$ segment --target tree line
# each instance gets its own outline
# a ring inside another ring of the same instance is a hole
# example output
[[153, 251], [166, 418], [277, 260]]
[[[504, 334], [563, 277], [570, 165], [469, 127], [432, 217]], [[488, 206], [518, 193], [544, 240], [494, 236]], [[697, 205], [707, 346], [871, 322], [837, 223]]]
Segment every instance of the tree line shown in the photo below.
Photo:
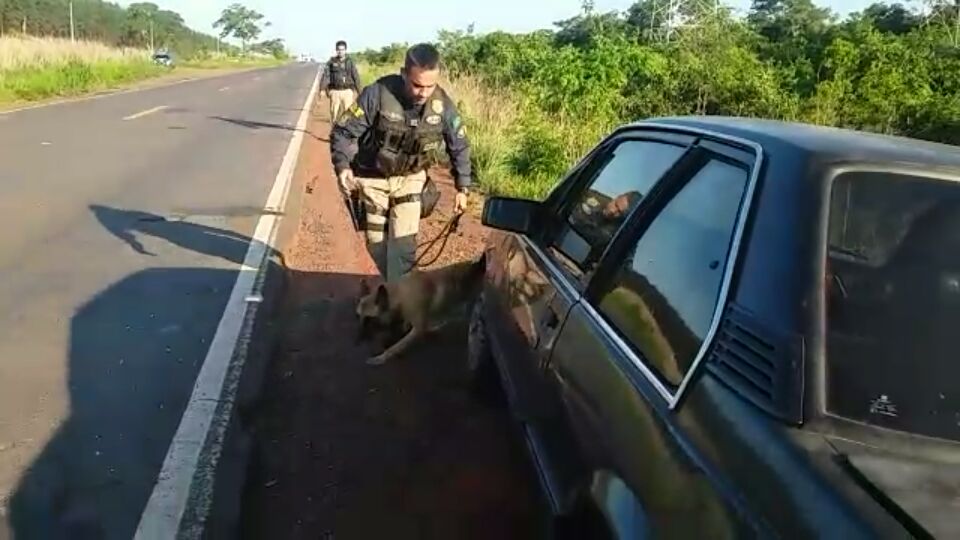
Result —
[[[286, 54], [284, 43], [279, 38], [255, 43], [265, 26], [262, 15], [239, 4], [234, 4], [224, 10], [219, 20], [214, 23], [214, 28], [220, 30], [220, 38], [190, 29], [178, 12], [163, 9], [151, 2], [134, 3], [125, 8], [114, 3], [101, 0], [12, 0], [0, 0], [0, 35], [26, 35], [44, 37], [71, 37], [70, 8], [72, 2], [75, 34], [78, 39], [97, 41], [116, 46], [143, 48], [166, 48], [182, 56], [191, 58], [215, 52], [235, 54], [248, 50], [281, 56]], [[242, 43], [241, 48], [224, 42], [223, 38], [234, 38]]]

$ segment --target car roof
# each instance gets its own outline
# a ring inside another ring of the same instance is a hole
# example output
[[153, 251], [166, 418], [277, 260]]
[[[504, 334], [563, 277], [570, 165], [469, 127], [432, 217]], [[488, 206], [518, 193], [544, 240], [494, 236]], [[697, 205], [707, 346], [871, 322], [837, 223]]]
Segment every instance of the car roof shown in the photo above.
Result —
[[827, 161], [844, 161], [851, 160], [884, 163], [913, 163], [952, 168], [960, 168], [960, 147], [915, 139], [800, 123], [740, 117], [708, 116], [685, 116], [679, 117], [653, 118], [630, 124], [637, 127], [653, 124], [657, 124], [708, 131], [758, 142], [768, 150], [791, 150], [802, 151]]

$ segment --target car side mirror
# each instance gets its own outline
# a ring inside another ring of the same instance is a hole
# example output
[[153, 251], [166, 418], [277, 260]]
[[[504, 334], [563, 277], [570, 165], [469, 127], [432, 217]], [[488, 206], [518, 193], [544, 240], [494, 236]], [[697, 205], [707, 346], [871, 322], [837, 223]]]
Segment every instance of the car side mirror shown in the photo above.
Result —
[[522, 234], [528, 234], [533, 231], [542, 207], [541, 203], [530, 200], [505, 197], [489, 197], [485, 203], [482, 216], [482, 224], [492, 228]]

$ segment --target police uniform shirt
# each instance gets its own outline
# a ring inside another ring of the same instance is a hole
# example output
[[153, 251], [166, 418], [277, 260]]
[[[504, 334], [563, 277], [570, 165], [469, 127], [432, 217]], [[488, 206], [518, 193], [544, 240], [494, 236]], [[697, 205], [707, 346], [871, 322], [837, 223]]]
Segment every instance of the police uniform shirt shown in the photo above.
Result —
[[[401, 75], [390, 75], [364, 88], [355, 104], [341, 115], [331, 132], [331, 149], [333, 165], [337, 174], [346, 169], [355, 166], [355, 162], [368, 163], [373, 161], [372, 156], [362, 155], [367, 152], [375, 151], [360, 143], [358, 151], [357, 145], [373, 128], [380, 112], [381, 92], [388, 92], [390, 88], [404, 88]], [[462, 119], [451, 99], [443, 92], [442, 130], [446, 151], [450, 159], [454, 178], [457, 188], [469, 187], [471, 183], [470, 149]], [[422, 107], [413, 105], [407, 97], [393, 92], [403, 106], [409, 118], [421, 118]], [[431, 102], [437, 98], [430, 98], [424, 106], [431, 106]]]

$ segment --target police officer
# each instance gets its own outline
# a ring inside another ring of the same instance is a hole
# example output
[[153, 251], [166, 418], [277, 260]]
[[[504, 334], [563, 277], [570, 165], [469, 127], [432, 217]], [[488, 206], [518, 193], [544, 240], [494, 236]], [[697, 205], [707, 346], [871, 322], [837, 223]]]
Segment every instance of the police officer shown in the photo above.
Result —
[[331, 122], [336, 121], [342, 112], [348, 109], [354, 102], [355, 96], [360, 94], [360, 77], [354, 62], [346, 55], [347, 43], [341, 40], [336, 43], [336, 55], [327, 62], [319, 86], [320, 92], [326, 92], [330, 100], [330, 115]]
[[389, 75], [364, 89], [357, 103], [339, 118], [331, 133], [332, 159], [341, 189], [347, 193], [360, 189], [366, 212], [366, 236], [368, 248], [385, 280], [394, 281], [411, 270], [414, 261], [421, 210], [420, 196], [430, 167], [448, 157], [452, 166], [457, 191], [454, 210], [459, 213], [465, 209], [471, 178], [469, 147], [463, 122], [453, 102], [439, 85], [439, 51], [430, 44], [420, 44], [408, 49], [401, 75]]

